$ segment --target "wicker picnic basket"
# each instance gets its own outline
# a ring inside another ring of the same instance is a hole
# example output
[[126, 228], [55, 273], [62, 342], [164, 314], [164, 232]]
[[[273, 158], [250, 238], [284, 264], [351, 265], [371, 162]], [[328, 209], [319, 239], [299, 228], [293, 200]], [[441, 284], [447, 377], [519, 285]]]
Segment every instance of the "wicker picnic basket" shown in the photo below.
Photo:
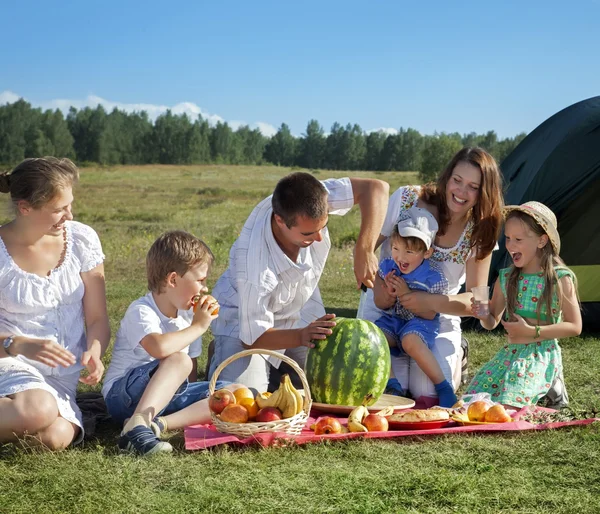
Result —
[[212, 423], [219, 432], [227, 433], [243, 437], [248, 437], [261, 432], [281, 432], [292, 435], [299, 435], [305, 425], [308, 418], [312, 403], [310, 389], [305, 374], [295, 361], [284, 355], [274, 351], [263, 349], [252, 349], [238, 352], [221, 363], [214, 372], [209, 384], [209, 395], [214, 394], [216, 382], [220, 373], [227, 365], [240, 358], [255, 354], [275, 357], [285, 362], [293, 368], [300, 378], [304, 389], [303, 394], [304, 402], [302, 411], [292, 417], [272, 422], [256, 422], [238, 423], [224, 422], [215, 414], [211, 412]]

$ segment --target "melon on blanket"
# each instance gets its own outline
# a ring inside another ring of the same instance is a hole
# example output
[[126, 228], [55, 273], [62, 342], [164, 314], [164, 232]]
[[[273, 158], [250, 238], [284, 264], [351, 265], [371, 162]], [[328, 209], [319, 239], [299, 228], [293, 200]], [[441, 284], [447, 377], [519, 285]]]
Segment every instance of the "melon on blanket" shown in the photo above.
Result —
[[323, 340], [314, 340], [315, 348], [309, 350], [305, 370], [312, 397], [315, 402], [337, 405], [359, 406], [367, 394], [372, 394], [373, 398], [370, 404], [375, 403], [384, 392], [390, 372], [390, 353], [387, 341], [383, 333], [374, 323], [365, 320], [349, 318], [335, 318], [336, 325], [332, 330], [332, 334]]

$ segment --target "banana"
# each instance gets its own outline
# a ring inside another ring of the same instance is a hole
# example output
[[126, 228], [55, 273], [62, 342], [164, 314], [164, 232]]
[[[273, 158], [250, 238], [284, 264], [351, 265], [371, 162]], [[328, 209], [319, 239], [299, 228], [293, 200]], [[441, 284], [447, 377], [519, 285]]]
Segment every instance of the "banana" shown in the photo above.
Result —
[[296, 397], [297, 406], [295, 415], [296, 414], [300, 413], [303, 409], [304, 403], [304, 398], [300, 392], [296, 389], [290, 381], [289, 387], [292, 392]]
[[256, 397], [256, 402], [259, 408], [261, 409], [265, 407], [278, 407], [278, 405], [281, 400], [281, 395], [282, 391], [280, 387], [275, 392], [268, 396], [263, 393], [259, 393]]
[[350, 432], [368, 432], [367, 428], [363, 424], [362, 426], [362, 421], [368, 412], [367, 408], [363, 405], [361, 405], [352, 410], [348, 418], [347, 426]]
[[353, 409], [348, 418], [348, 428], [350, 432], [368, 432], [368, 430], [362, 423], [362, 421], [369, 412], [366, 406], [373, 398], [372, 394], [367, 394], [364, 398], [362, 404], [354, 409]]
[[261, 393], [256, 396], [256, 402], [259, 408], [270, 407], [274, 407], [280, 410], [284, 419], [292, 417], [302, 411], [304, 399], [298, 390], [294, 388], [288, 374], [284, 374], [281, 378], [280, 387], [269, 396], [265, 393]]
[[292, 389], [293, 387], [289, 375], [286, 374], [282, 376], [280, 387], [279, 389], [282, 389], [281, 399], [281, 403], [279, 407], [282, 413], [284, 419], [286, 419], [295, 416], [297, 413], [297, 398]]
[[385, 417], [392, 416], [390, 415], [394, 414], [394, 407], [392, 406], [388, 406], [378, 412], [376, 413], [379, 415]]

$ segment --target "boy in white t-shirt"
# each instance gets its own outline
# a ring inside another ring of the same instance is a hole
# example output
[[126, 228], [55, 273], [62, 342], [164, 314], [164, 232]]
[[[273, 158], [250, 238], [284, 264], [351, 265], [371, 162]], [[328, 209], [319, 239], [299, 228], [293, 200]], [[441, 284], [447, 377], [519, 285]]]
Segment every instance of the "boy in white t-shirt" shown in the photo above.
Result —
[[[207, 422], [210, 418], [208, 407], [208, 382], [189, 382], [187, 378], [192, 370], [192, 359], [201, 353], [201, 337], [217, 316], [218, 304], [212, 296], [206, 295], [205, 282], [214, 257], [207, 245], [191, 234], [181, 231], [172, 231], [162, 235], [154, 242], [147, 255], [146, 263], [149, 293], [135, 301], [130, 305], [122, 321], [114, 344], [110, 366], [106, 374], [102, 391], [109, 412], [113, 419], [125, 424], [118, 443], [120, 449], [147, 455], [158, 452], [171, 452], [173, 447], [168, 443], [160, 440], [160, 433], [167, 429], [180, 429], [192, 424]], [[216, 388], [228, 387], [233, 390], [240, 386], [218, 380]]]

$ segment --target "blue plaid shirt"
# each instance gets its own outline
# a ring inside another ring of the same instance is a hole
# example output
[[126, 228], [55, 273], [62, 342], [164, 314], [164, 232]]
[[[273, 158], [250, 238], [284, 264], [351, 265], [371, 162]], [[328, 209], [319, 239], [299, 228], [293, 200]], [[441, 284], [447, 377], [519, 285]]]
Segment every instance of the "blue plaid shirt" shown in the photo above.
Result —
[[[404, 279], [410, 290], [418, 291], [422, 291], [433, 294], [448, 294], [449, 290], [448, 282], [443, 273], [436, 263], [428, 259], [424, 259], [421, 265], [411, 272], [407, 274], [403, 274], [395, 262], [392, 258], [387, 258], [380, 262], [379, 271], [379, 275], [383, 280], [389, 272], [393, 270], [396, 275]], [[397, 300], [394, 309], [395, 314], [402, 319], [407, 320], [414, 319], [415, 315], [403, 307]]]

